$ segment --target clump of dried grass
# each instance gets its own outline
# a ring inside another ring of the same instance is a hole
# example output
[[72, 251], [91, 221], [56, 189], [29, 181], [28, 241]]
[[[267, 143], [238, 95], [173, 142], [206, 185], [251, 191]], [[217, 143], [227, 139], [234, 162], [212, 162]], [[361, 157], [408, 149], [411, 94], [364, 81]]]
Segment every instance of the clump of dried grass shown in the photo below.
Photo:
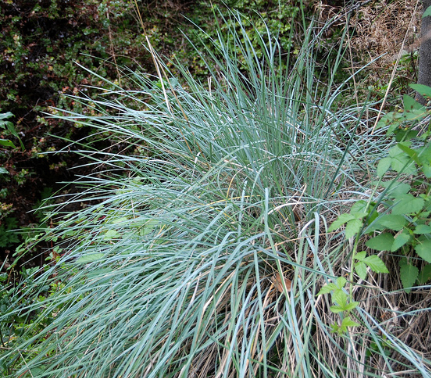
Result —
[[[366, 78], [362, 82], [360, 87], [364, 88], [373, 87], [378, 88], [386, 86], [394, 80], [393, 72], [397, 71], [397, 78], [402, 77], [404, 84], [416, 81], [416, 72], [415, 65], [417, 52], [420, 42], [421, 5], [419, 0], [386, 0], [372, 1], [366, 0], [343, 6], [334, 6], [332, 2], [318, 0], [314, 4], [320, 25], [327, 27], [328, 21], [331, 26], [324, 35], [328, 38], [328, 43], [337, 43], [337, 38], [332, 38], [335, 28], [349, 28], [349, 36], [345, 42], [348, 48], [350, 63], [349, 71], [352, 73], [368, 64], [368, 66], [364, 71]], [[409, 69], [398, 71], [399, 59], [408, 54], [411, 56]]]
[[351, 20], [351, 26], [355, 29], [355, 33], [350, 42], [352, 47], [358, 53], [362, 52], [367, 54], [369, 61], [371, 61], [383, 54], [388, 54], [379, 61], [387, 62], [395, 56], [402, 50], [407, 50], [412, 46], [419, 36], [421, 14], [418, 0], [380, 0], [382, 1], [370, 3], [358, 9], [353, 16]]
[[[419, 0], [382, 0], [367, 4], [359, 8], [352, 17], [350, 25], [355, 31], [350, 40], [350, 45], [355, 57], [359, 58], [361, 64], [371, 63], [367, 71], [369, 75], [368, 83], [389, 83], [394, 65], [403, 55], [416, 52], [419, 46], [418, 42], [419, 38], [421, 17], [421, 7]], [[408, 79], [412, 81], [416, 81], [414, 72]], [[406, 70], [401, 74], [406, 75]]]

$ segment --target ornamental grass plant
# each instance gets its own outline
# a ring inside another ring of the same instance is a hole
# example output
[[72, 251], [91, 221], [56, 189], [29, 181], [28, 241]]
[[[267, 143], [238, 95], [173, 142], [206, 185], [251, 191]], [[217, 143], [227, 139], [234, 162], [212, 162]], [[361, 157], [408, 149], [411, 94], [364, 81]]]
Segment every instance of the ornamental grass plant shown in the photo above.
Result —
[[[382, 156], [386, 143], [379, 133], [372, 134], [365, 117], [367, 107], [340, 106], [344, 83], [332, 83], [344, 53], [342, 47], [316, 69], [316, 48], [320, 35], [310, 26], [294, 63], [270, 33], [254, 33], [264, 56], [258, 57], [239, 16], [234, 13], [238, 27], [212, 41], [214, 47], [197, 46], [211, 73], [207, 82], [197, 82], [184, 66], [174, 66], [183, 76], [175, 78], [168, 67], [150, 46], [158, 75], [135, 72], [128, 74], [136, 89], [123, 89], [115, 83], [97, 99], [73, 98], [94, 106], [94, 115], [57, 111], [57, 117], [92, 127], [103, 138], [116, 139], [125, 149], [124, 155], [97, 150], [80, 141], [80, 153], [93, 158], [98, 173], [78, 180], [87, 190], [67, 198], [54, 211], [60, 222], [45, 235], [63, 247], [55, 261], [18, 288], [11, 313], [37, 317], [0, 357], [8, 377], [119, 377], [351, 377], [380, 376], [405, 370], [424, 375], [429, 374], [429, 361], [394, 334], [388, 322], [376, 316], [392, 306], [391, 294], [378, 275], [369, 274], [368, 280], [354, 290], [355, 299], [361, 303], [352, 315], [360, 325], [340, 335], [331, 333], [330, 324], [339, 320], [329, 309], [329, 298], [316, 295], [324, 284], [346, 272], [349, 250], [339, 233], [327, 233], [328, 224], [358, 199], [369, 200], [373, 164]], [[54, 284], [56, 289], [44, 301], [28, 301], [29, 296], [36, 298]], [[86, 203], [80, 212], [67, 212], [67, 204]]]

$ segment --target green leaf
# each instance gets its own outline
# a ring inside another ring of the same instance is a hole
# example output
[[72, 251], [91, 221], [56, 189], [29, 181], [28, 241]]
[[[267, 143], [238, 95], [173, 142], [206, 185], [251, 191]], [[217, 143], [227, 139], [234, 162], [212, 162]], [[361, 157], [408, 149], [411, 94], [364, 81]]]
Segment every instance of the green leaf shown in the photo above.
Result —
[[421, 164], [418, 157], [418, 153], [414, 150], [406, 146], [404, 146], [401, 142], [400, 144], [399, 142], [398, 147], [404, 152], [412, 159], [418, 164]]
[[89, 263], [102, 259], [105, 255], [102, 253], [95, 253], [93, 254], [89, 254], [81, 257], [76, 260], [75, 263], [80, 264], [85, 264]]
[[414, 109], [423, 109], [424, 107], [413, 98], [412, 97], [407, 95], [403, 95], [403, 102], [404, 108], [405, 110], [410, 111]]
[[[22, 149], [24, 152], [25, 148], [12, 122], [8, 121], [3, 121], [6, 119], [14, 116], [12, 113], [8, 112], [6, 113], [0, 114], [0, 127], [4, 129], [5, 128], [7, 128], [12, 135], [16, 137], [19, 141]], [[5, 140], [0, 139], [0, 145], [16, 148], [16, 147], [12, 142], [8, 140], [4, 141]]]
[[366, 246], [373, 249], [380, 251], [386, 251], [390, 250], [392, 245], [393, 245], [394, 239], [393, 235], [387, 233], [383, 233], [371, 239], [366, 242]]
[[431, 178], [431, 165], [427, 164], [423, 164], [421, 168], [423, 173], [424, 174], [426, 178]]
[[329, 283], [322, 287], [320, 291], [319, 291], [317, 295], [320, 295], [327, 294], [334, 290], [339, 290], [338, 286], [337, 285], [333, 283]]
[[336, 303], [341, 306], [345, 306], [345, 305], [347, 301], [347, 296], [345, 292], [341, 290], [336, 290], [338, 291], [334, 291], [334, 293], [332, 297], [332, 301]]
[[419, 109], [413, 109], [404, 113], [405, 115], [406, 120], [411, 121], [415, 121], [420, 120], [426, 116], [428, 115], [428, 113], [425, 107], [423, 107]]
[[341, 289], [345, 286], [345, 285], [347, 281], [344, 277], [340, 277], [336, 279], [336, 284], [340, 290]]
[[363, 200], [358, 200], [360, 201], [355, 202], [350, 211], [350, 215], [351, 214], [355, 216], [355, 218], [359, 219], [362, 218], [367, 215], [367, 202]]
[[330, 331], [331, 333], [335, 333], [341, 335], [343, 333], [342, 328], [337, 324], [335, 323], [330, 325]]
[[429, 144], [427, 145], [417, 149], [418, 153], [418, 158], [421, 164], [431, 164], [431, 144]]
[[429, 263], [431, 263], [431, 240], [428, 239], [423, 241], [415, 247], [415, 250], [418, 255], [424, 260]]
[[379, 273], [389, 273], [389, 272], [386, 266], [382, 260], [376, 255], [372, 255], [365, 258], [364, 261], [374, 272]]
[[399, 173], [401, 172], [408, 175], [413, 174], [417, 171], [410, 157], [403, 155], [399, 154], [392, 158], [391, 159], [391, 163], [392, 169]]
[[365, 280], [367, 275], [367, 271], [366, 266], [363, 262], [360, 261], [355, 264], [355, 270], [359, 277], [363, 280]]
[[421, 198], [415, 198], [412, 194], [408, 193], [395, 196], [397, 201], [398, 201], [392, 210], [392, 214], [396, 215], [400, 215], [417, 213], [421, 211], [424, 205], [424, 200]]
[[363, 261], [366, 257], [366, 252], [364, 251], [362, 251], [355, 254], [355, 259], [360, 260], [358, 261]]
[[392, 252], [394, 252], [400, 248], [404, 245], [409, 241], [411, 237], [408, 231], [407, 230], [403, 230], [403, 232], [396, 236], [390, 250]]
[[392, 230], [398, 231], [400, 230], [406, 225], [407, 221], [404, 217], [404, 216], [400, 215], [386, 214], [377, 219], [377, 224], [382, 226], [385, 228]]
[[386, 228], [376, 222], [372, 222], [367, 228], [366, 226], [365, 233], [368, 234], [372, 233], [378, 230], [379, 231], [381, 231], [385, 229]]
[[[428, 97], [431, 98], [431, 88], [425, 85], [421, 84], [409, 84], [409, 86], [420, 94], [424, 97]], [[427, 10], [427, 13], [429, 10], [429, 14], [427, 15], [431, 15], [431, 11], [429, 7]]]
[[416, 226], [413, 232], [416, 234], [427, 234], [431, 233], [431, 226], [427, 225], [420, 225]]
[[335, 305], [336, 306], [331, 306], [330, 309], [333, 313], [338, 313], [343, 312], [345, 311], [343, 306]]
[[103, 240], [108, 241], [106, 240], [111, 240], [119, 237], [121, 235], [115, 230], [111, 230], [113, 229], [109, 230], [105, 233]]
[[380, 160], [377, 167], [377, 173], [378, 177], [383, 177], [384, 174], [389, 170], [391, 163], [391, 158], [389, 157], [387, 157]]
[[418, 279], [419, 284], [422, 285], [426, 283], [431, 280], [431, 264], [428, 264], [424, 266], [419, 274]]
[[[379, 217], [380, 213], [378, 213], [374, 207], [371, 211], [371, 213], [368, 218], [367, 220], [368, 224], [371, 224], [373, 222]], [[373, 206], [375, 206], [374, 204]]]
[[349, 221], [346, 226], [345, 233], [345, 238], [348, 239], [349, 239], [355, 235], [361, 230], [363, 223], [360, 219], [355, 219], [350, 221]]
[[341, 214], [331, 225], [328, 230], [330, 232], [335, 230], [339, 228], [345, 223], [355, 218], [353, 215], [349, 214]]
[[345, 311], [350, 311], [357, 307], [359, 304], [359, 302], [353, 302], [346, 304], [344, 307]]
[[0, 167], [0, 174], [9, 174], [9, 171], [2, 167]]
[[16, 148], [16, 147], [10, 140], [0, 139], [0, 146], [2, 146]]
[[359, 326], [361, 325], [351, 319], [350, 317], [345, 317], [342, 322], [342, 327], [352, 327]]
[[392, 181], [387, 181], [380, 184], [385, 188], [388, 188], [390, 185], [389, 193], [391, 197], [395, 197], [401, 194], [404, 194], [409, 192], [411, 188], [412, 187], [408, 184], [404, 183], [400, 183], [397, 181], [390, 180]]
[[[413, 151], [416, 153], [419, 165], [425, 163], [431, 163], [431, 140], [428, 144], [421, 147], [416, 147]], [[426, 133], [419, 135], [418, 139], [422, 139], [425, 134]], [[428, 137], [429, 135], [427, 131]]]
[[[0, 116], [0, 120], [6, 119], [14, 116], [14, 114], [10, 112], [4, 112], [6, 113], [1, 113]], [[2, 127], [2, 123], [4, 123], [4, 121], [0, 121], [0, 127]]]
[[[429, 16], [431, 16], [431, 6], [429, 6], [424, 12], [422, 16], [422, 18]], [[426, 87], [424, 84], [423, 87]], [[429, 88], [428, 86], [427, 88]], [[413, 89], [415, 89], [414, 87]]]
[[[399, 144], [398, 144], [390, 148], [388, 152], [390, 157], [393, 158], [397, 157], [398, 156], [402, 156], [407, 157], [403, 151], [399, 148]], [[403, 144], [406, 146], [412, 145], [410, 144], [412, 143], [408, 142]]]
[[405, 258], [404, 259], [400, 261], [400, 275], [403, 286], [403, 287], [408, 294], [412, 290], [410, 289], [416, 281], [419, 272], [417, 268], [412, 265], [407, 263]]
[[417, 130], [405, 129], [398, 129], [394, 131], [395, 135], [395, 140], [398, 142], [407, 141], [405, 140], [409, 141], [412, 139], [417, 137], [418, 132]]
[[376, 129], [387, 126], [392, 123], [394, 114], [394, 112], [389, 112], [379, 120], [376, 126]]
[[404, 142], [399, 144], [389, 149], [389, 155], [391, 158], [391, 165], [394, 170], [398, 172], [402, 172], [405, 174], [412, 174], [416, 172], [416, 169], [413, 162], [410, 157], [406, 155], [406, 153], [400, 148], [400, 144], [401, 145], [408, 148], [411, 143], [409, 142]]

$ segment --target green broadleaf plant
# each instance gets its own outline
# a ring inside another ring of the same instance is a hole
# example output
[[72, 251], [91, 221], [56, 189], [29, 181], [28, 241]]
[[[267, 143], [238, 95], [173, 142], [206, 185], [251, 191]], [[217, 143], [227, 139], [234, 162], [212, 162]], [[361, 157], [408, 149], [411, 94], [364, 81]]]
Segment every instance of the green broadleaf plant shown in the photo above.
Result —
[[[422, 16], [422, 18], [429, 16], [431, 16], [431, 6], [427, 8], [424, 12]], [[427, 92], [423, 92], [426, 94], [430, 97], [431, 97], [431, 94], [428, 90], [428, 94]]]
[[[349, 301], [347, 295], [344, 291], [344, 288], [347, 281], [344, 277], [338, 277], [334, 283], [330, 283], [323, 286], [317, 295], [332, 293], [332, 301], [334, 305], [330, 307], [330, 310], [335, 313], [344, 313], [349, 314], [352, 310], [358, 306], [359, 302]], [[342, 321], [340, 326], [336, 323], [331, 325], [331, 331], [340, 335], [346, 332], [349, 327], [359, 326], [359, 324], [355, 322], [347, 315]]]
[[[4, 113], [0, 114], [0, 128], [9, 130], [7, 131], [11, 134], [17, 138], [20, 143], [21, 147], [24, 152], [25, 149], [24, 145], [23, 143], [19, 137], [17, 132], [12, 122], [6, 120], [9, 118], [13, 117], [13, 114], [9, 112], [6, 113]], [[0, 139], [0, 146], [16, 148], [16, 147], [13, 142], [8, 139]]]
[[[404, 111], [400, 113], [390, 112], [381, 119], [377, 126], [382, 127], [388, 126], [387, 135], [392, 136], [397, 144], [388, 151], [388, 157], [383, 158], [378, 162], [376, 172], [379, 179], [376, 189], [380, 187], [385, 188], [378, 203], [359, 201], [352, 207], [349, 213], [341, 214], [330, 226], [329, 231], [333, 231], [345, 224], [345, 236], [347, 240], [355, 235], [358, 243], [361, 229], [365, 228], [365, 233], [382, 232], [365, 242], [366, 246], [380, 252], [388, 251], [393, 252], [400, 251], [406, 256], [400, 260], [400, 275], [402, 284], [406, 292], [409, 292], [415, 283], [423, 284], [431, 279], [430, 269], [431, 257], [431, 193], [429, 179], [431, 175], [431, 144], [429, 138], [431, 134], [429, 127], [419, 134], [413, 127], [419, 124], [423, 119], [431, 114], [431, 110], [423, 106], [410, 96], [404, 95], [403, 99]], [[382, 260], [376, 255], [366, 256], [366, 252], [356, 252], [356, 243], [352, 255], [354, 269], [361, 279], [365, 279], [367, 272], [366, 267], [377, 273], [389, 273]], [[431, 87], [412, 83], [411, 87], [426, 97], [431, 98]], [[419, 258], [428, 263], [420, 271], [413, 263], [413, 257]], [[386, 209], [382, 213], [377, 213], [377, 206], [383, 204]], [[395, 171], [398, 176], [394, 179], [390, 170]], [[386, 176], [390, 176], [391, 180], [383, 181]]]
[[[383, 204], [387, 207], [386, 214], [377, 218], [373, 223], [369, 225], [366, 231], [370, 232], [378, 230], [383, 232], [366, 242], [366, 246], [380, 251], [401, 252], [406, 257], [400, 260], [400, 275], [403, 286], [408, 293], [415, 283], [423, 284], [428, 276], [428, 265], [423, 266], [424, 273], [420, 272], [418, 268], [412, 264], [414, 260], [422, 260], [431, 263], [431, 196], [429, 179], [431, 178], [431, 156], [430, 129], [421, 124], [422, 120], [431, 114], [430, 109], [420, 104], [410, 96], [405, 95], [403, 99], [404, 111], [396, 113], [392, 112], [384, 116], [378, 123], [378, 127], [389, 126], [387, 135], [392, 135], [397, 143], [389, 152], [389, 158], [380, 159], [377, 170], [380, 181], [378, 185], [385, 188]], [[431, 88], [420, 84], [411, 84], [410, 87], [427, 98], [431, 98]], [[386, 159], [393, 159], [395, 156], [398, 161], [394, 164], [388, 164]], [[394, 180], [390, 167], [398, 174]], [[389, 181], [383, 181], [386, 176], [391, 177]]]
[[329, 309], [334, 313], [338, 313], [342, 318], [341, 325], [335, 323], [331, 325], [331, 331], [338, 334], [342, 334], [348, 332], [350, 328], [360, 325], [351, 319], [350, 312], [358, 306], [359, 302], [354, 301], [352, 290], [354, 285], [353, 278], [353, 271], [355, 271], [361, 280], [365, 280], [367, 275], [367, 267], [377, 273], [390, 273], [383, 262], [377, 255], [366, 256], [366, 251], [357, 252], [358, 244], [360, 240], [361, 231], [365, 223], [365, 219], [375, 219], [377, 214], [374, 210], [374, 206], [372, 206], [364, 200], [359, 200], [351, 208], [349, 213], [341, 214], [331, 225], [328, 230], [330, 232], [335, 230], [345, 224], [345, 238], [348, 239], [355, 237], [355, 242], [351, 259], [351, 269], [348, 296], [344, 291], [344, 287], [347, 281], [344, 277], [337, 278], [336, 283], [331, 283], [324, 285], [317, 295], [326, 294], [332, 292], [332, 301], [338, 303]]

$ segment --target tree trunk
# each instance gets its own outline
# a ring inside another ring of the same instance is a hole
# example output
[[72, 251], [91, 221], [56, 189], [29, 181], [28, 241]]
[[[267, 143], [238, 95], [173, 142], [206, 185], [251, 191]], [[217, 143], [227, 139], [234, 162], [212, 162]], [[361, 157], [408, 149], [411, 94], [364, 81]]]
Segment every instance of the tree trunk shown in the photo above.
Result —
[[[422, 18], [421, 27], [421, 42], [419, 52], [419, 63], [418, 84], [426, 85], [431, 87], [431, 16], [426, 16], [428, 17]], [[431, 0], [422, 0], [423, 12], [431, 6]], [[419, 94], [417, 94], [416, 99], [422, 104], [426, 103], [425, 99]]]

